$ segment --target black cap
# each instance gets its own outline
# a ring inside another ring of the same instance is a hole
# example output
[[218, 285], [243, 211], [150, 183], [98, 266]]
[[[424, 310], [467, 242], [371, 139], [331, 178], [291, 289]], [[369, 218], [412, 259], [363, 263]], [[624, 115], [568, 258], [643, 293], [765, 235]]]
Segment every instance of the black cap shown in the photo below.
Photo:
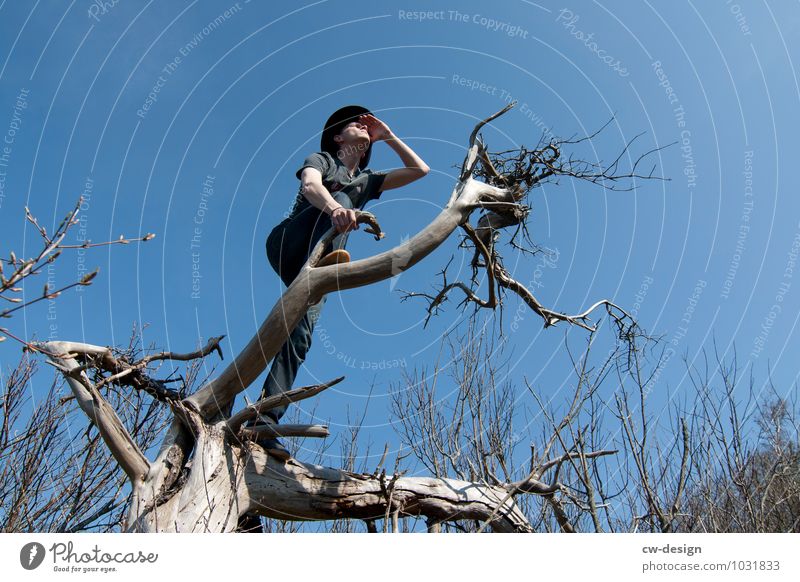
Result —
[[[371, 113], [367, 108], [357, 105], [349, 105], [339, 109], [331, 115], [326, 123], [322, 133], [320, 146], [323, 151], [327, 152], [335, 158], [339, 148], [338, 144], [334, 141], [334, 136], [338, 135], [347, 124], [357, 120], [362, 115]], [[371, 154], [372, 143], [371, 142], [364, 155], [359, 163], [359, 168], [363, 170], [368, 165]]]

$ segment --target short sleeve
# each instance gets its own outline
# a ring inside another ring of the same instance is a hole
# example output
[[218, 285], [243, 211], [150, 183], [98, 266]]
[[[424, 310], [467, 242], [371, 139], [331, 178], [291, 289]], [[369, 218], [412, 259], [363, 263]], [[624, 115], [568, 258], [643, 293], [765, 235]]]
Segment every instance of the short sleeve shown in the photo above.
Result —
[[367, 185], [368, 200], [378, 199], [382, 193], [381, 190], [385, 177], [387, 176], [387, 172], [383, 171], [370, 172]]
[[317, 152], [306, 157], [301, 167], [296, 171], [296, 178], [301, 179], [302, 172], [305, 168], [310, 167], [318, 170], [321, 174], [324, 180], [330, 168], [330, 163], [324, 153]]

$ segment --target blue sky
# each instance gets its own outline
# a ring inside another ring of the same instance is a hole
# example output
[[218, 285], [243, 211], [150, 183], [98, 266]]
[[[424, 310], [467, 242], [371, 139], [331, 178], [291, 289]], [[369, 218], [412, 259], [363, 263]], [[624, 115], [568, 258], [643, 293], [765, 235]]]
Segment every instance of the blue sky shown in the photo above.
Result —
[[[367, 2], [261, 3], [244, 1], [75, 2], [1, 2], [0, 12], [0, 131], [9, 139], [0, 208], [4, 248], [28, 257], [37, 247], [36, 236], [23, 220], [25, 204], [48, 226], [85, 194], [82, 228], [93, 242], [154, 232], [152, 242], [65, 255], [49, 275], [58, 287], [99, 265], [100, 275], [91, 287], [63, 295], [53, 307], [35, 306], [9, 323], [17, 334], [111, 345], [126, 342], [134, 321], [143, 328], [143, 343], [185, 352], [213, 335], [226, 334], [224, 350], [228, 358], [247, 342], [282, 291], [266, 260], [263, 240], [290, 207], [298, 186], [294, 173], [304, 157], [317, 149], [322, 123], [335, 108], [355, 102], [371, 108], [432, 167], [430, 175], [406, 188], [387, 192], [372, 207], [388, 236], [378, 244], [362, 232], [351, 236], [349, 249], [356, 258], [387, 249], [423, 228], [446, 202], [474, 122], [516, 99], [519, 105], [483, 132], [492, 150], [535, 144], [545, 128], [560, 136], [591, 133], [615, 115], [607, 131], [574, 152], [592, 161], [609, 161], [639, 132], [634, 153], [678, 142], [652, 158], [667, 181], [640, 181], [635, 192], [609, 192], [595, 185], [566, 181], [534, 191], [529, 227], [537, 243], [558, 253], [551, 264], [506, 251], [506, 264], [520, 281], [536, 281], [538, 297], [548, 306], [575, 313], [603, 297], [636, 311], [642, 327], [663, 337], [675, 355], [665, 364], [653, 393], [656, 411], [687, 391], [682, 355], [693, 361], [715, 340], [722, 354], [736, 353], [762, 382], [770, 368], [780, 394], [795, 391], [800, 268], [793, 263], [800, 241], [795, 114], [800, 92], [796, 71], [800, 14], [790, 6], [753, 2], [538, 3], [511, 0], [502, 2]], [[417, 267], [394, 280], [328, 297], [299, 386], [347, 374], [347, 381], [319, 398], [318, 415], [340, 433], [348, 410], [362, 411], [372, 382], [375, 386], [365, 423], [374, 441], [398, 443], [387, 426], [390, 385], [402, 380], [397, 364], [408, 367], [435, 361], [444, 331], [464, 321], [453, 301], [425, 330], [423, 303], [401, 302], [399, 289], [425, 291], [454, 252], [453, 275], [468, 276], [468, 257], [457, 251], [455, 236]], [[540, 320], [509, 296], [504, 327], [511, 355], [510, 380], [526, 379], [556, 397], [569, 383], [563, 326], [543, 331]], [[396, 168], [399, 160], [385, 144], [374, 146], [372, 169]], [[19, 357], [18, 344], [0, 344], [0, 362], [7, 367]], [[570, 340], [578, 343], [585, 332], [570, 330]], [[247, 392], [256, 398], [261, 381]]]

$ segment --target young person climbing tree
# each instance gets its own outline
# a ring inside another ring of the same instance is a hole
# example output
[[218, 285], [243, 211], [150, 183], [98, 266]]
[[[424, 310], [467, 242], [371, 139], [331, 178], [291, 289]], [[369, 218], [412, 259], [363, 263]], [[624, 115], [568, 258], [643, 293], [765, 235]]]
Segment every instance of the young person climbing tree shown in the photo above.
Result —
[[[332, 114], [325, 125], [321, 136], [320, 151], [308, 156], [296, 174], [301, 183], [294, 205], [288, 217], [275, 227], [268, 236], [266, 245], [269, 262], [287, 288], [298, 274], [318, 241], [333, 225], [337, 233], [317, 267], [349, 262], [350, 256], [345, 247], [350, 230], [358, 229], [355, 210], [362, 210], [368, 201], [378, 199], [383, 191], [402, 187], [423, 177], [430, 169], [419, 156], [366, 108], [356, 105], [341, 108]], [[263, 386], [260, 398], [278, 395], [290, 389], [311, 345], [312, 333], [325, 301], [325, 297], [309, 308], [274, 359]], [[374, 172], [368, 168], [373, 144], [384, 141], [399, 157], [404, 167], [385, 172]], [[275, 458], [287, 460], [291, 455], [277, 438], [263, 438], [260, 444]], [[278, 423], [286, 410], [286, 405], [271, 409], [258, 423]]]

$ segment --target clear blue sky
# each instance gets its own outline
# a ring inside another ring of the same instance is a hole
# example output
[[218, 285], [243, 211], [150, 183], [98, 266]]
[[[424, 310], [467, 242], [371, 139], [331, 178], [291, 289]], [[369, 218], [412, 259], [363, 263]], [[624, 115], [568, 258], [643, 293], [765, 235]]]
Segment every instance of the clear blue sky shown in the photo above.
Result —
[[[539, 4], [532, 2], [344, 2], [286, 3], [234, 1], [101, 2], [0, 1], [0, 131], [8, 141], [0, 176], [2, 248], [27, 256], [39, 247], [24, 219], [25, 204], [48, 226], [86, 194], [83, 228], [93, 242], [154, 232], [152, 243], [66, 254], [49, 275], [56, 286], [74, 281], [84, 268], [101, 267], [93, 286], [66, 294], [51, 308], [37, 305], [8, 323], [18, 334], [112, 345], [126, 342], [134, 321], [144, 327], [143, 342], [178, 351], [189, 351], [212, 335], [224, 334], [227, 359], [248, 341], [282, 290], [265, 257], [263, 240], [290, 207], [298, 186], [294, 173], [304, 157], [317, 149], [322, 123], [335, 108], [355, 102], [369, 107], [432, 166], [430, 176], [371, 204], [388, 237], [378, 244], [362, 232], [351, 236], [350, 251], [356, 258], [387, 249], [424, 227], [446, 202], [473, 123], [516, 99], [519, 105], [484, 132], [494, 150], [534, 144], [545, 127], [562, 136], [592, 132], [616, 113], [615, 121], [601, 137], [577, 152], [592, 161], [613, 159], [626, 141], [641, 132], [636, 152], [678, 141], [653, 159], [669, 182], [642, 182], [635, 192], [614, 192], [566, 180], [533, 193], [530, 229], [537, 242], [559, 253], [552, 267], [507, 251], [506, 262], [520, 281], [536, 280], [539, 299], [558, 310], [576, 312], [603, 297], [637, 311], [640, 323], [674, 351], [653, 392], [656, 412], [687, 389], [681, 357], [695, 358], [716, 339], [721, 352], [738, 356], [763, 381], [770, 366], [780, 393], [792, 392], [797, 370], [800, 267], [791, 263], [800, 243], [796, 111], [800, 96], [796, 68], [800, 14], [795, 5], [745, 1]], [[456, 238], [397, 280], [329, 297], [299, 386], [347, 374], [347, 382], [319, 398], [318, 413], [339, 435], [348, 409], [362, 411], [370, 383], [376, 382], [366, 421], [375, 443], [397, 442], [387, 429], [389, 384], [400, 381], [400, 370], [374, 371], [379, 363], [428, 364], [435, 360], [443, 331], [463, 319], [453, 302], [423, 331], [423, 303], [401, 302], [398, 289], [425, 290], [455, 249]], [[505, 324], [514, 380], [525, 378], [556, 395], [570, 380], [563, 353], [563, 326], [543, 331], [541, 321], [526, 309], [516, 332], [509, 327], [520, 302], [510, 297]], [[385, 144], [377, 144], [372, 157], [372, 169], [396, 168], [398, 160]], [[19, 346], [9, 340], [0, 346], [0, 362], [7, 367], [19, 357]], [[456, 253], [453, 275], [467, 276], [468, 257]], [[204, 181], [213, 185], [213, 194], [203, 196]], [[579, 342], [583, 331], [571, 330], [570, 340]], [[247, 394], [256, 398], [261, 380]], [[432, 11], [424, 21], [414, 11]], [[42, 378], [31, 389], [45, 390]], [[40, 293], [41, 280], [28, 293]]]

